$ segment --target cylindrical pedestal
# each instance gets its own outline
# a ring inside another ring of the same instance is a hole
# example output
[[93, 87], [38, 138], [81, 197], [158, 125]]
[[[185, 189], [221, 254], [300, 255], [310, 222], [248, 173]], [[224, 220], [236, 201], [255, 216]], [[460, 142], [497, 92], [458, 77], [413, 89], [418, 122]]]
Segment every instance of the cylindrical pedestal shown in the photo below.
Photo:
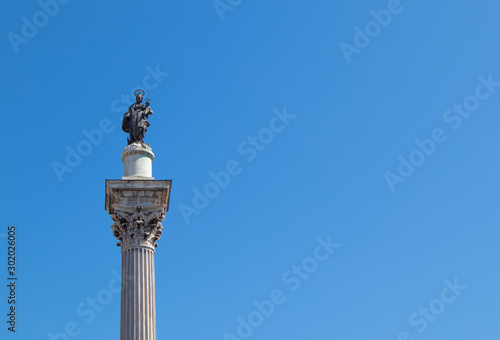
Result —
[[122, 153], [121, 159], [124, 164], [124, 177], [121, 179], [154, 179], [152, 176], [152, 163], [154, 159], [154, 155], [151, 148], [146, 144], [137, 142], [127, 146]]
[[155, 296], [154, 257], [154, 250], [147, 247], [135, 248], [124, 249], [122, 253], [122, 279], [121, 302], [121, 309], [120, 340], [156, 340], [156, 319]]

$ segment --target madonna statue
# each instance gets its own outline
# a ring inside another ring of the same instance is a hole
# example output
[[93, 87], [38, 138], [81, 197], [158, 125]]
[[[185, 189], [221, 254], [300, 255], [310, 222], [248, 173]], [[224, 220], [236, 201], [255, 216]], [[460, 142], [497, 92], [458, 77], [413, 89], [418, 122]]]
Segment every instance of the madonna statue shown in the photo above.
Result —
[[143, 141], [148, 126], [149, 128], [150, 124], [146, 119], [154, 112], [149, 106], [150, 104], [150, 100], [146, 98], [145, 105], [142, 103], [145, 92], [139, 89], [133, 92], [136, 98], [136, 102], [129, 107], [128, 111], [124, 114], [122, 124], [122, 130], [127, 133], [129, 133], [129, 137], [127, 140], [129, 145], [135, 142], [145, 143]]

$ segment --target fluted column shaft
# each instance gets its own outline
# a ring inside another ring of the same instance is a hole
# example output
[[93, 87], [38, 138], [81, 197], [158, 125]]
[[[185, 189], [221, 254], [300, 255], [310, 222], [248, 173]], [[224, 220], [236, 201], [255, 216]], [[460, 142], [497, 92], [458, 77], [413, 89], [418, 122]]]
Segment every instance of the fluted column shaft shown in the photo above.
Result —
[[121, 306], [121, 323], [120, 340], [156, 340], [156, 319], [155, 296], [154, 259], [154, 250], [145, 247], [125, 249], [122, 253], [122, 277]]
[[139, 205], [127, 211], [123, 207], [110, 217], [116, 222], [111, 226], [113, 233], [120, 241], [117, 245], [122, 247], [122, 278], [120, 340], [156, 340], [156, 319], [154, 265], [154, 257], [156, 242], [159, 238], [163, 228], [161, 224], [165, 216], [165, 206], [157, 206], [144, 208]]
[[133, 179], [135, 180], [106, 180], [106, 199], [105, 208], [114, 222], [111, 228], [118, 241], [117, 246], [121, 247], [122, 261], [122, 274], [120, 324], [120, 340], [156, 340], [156, 320], [154, 258], [155, 250], [163, 229], [162, 222], [168, 209], [171, 180]]

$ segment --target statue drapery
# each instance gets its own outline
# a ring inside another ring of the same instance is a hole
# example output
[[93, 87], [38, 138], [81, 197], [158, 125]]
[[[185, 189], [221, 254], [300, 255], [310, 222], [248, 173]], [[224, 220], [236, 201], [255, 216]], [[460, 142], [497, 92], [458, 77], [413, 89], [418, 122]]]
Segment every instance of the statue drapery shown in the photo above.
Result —
[[147, 98], [145, 104], [142, 103], [145, 92], [142, 90], [135, 90], [134, 93], [136, 98], [136, 102], [129, 107], [128, 111], [124, 114], [122, 124], [122, 130], [127, 133], [129, 133], [129, 138], [127, 138], [128, 144], [131, 144], [135, 142], [139, 142], [143, 143], [143, 140], [148, 127], [150, 126], [150, 123], [146, 120], [153, 112], [149, 106], [151, 101]]

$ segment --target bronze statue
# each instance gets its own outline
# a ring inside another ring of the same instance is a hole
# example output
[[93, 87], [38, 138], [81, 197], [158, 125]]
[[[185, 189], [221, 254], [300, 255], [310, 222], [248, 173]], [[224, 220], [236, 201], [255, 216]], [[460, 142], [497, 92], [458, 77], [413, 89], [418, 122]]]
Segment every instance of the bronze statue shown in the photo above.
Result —
[[127, 133], [129, 133], [129, 138], [126, 139], [129, 145], [135, 142], [145, 143], [143, 141], [148, 126], [149, 128], [150, 124], [146, 119], [153, 114], [153, 110], [149, 107], [150, 103], [150, 99], [146, 98], [145, 105], [142, 103], [145, 92], [139, 89], [133, 92], [136, 98], [136, 102], [129, 107], [128, 111], [124, 114], [122, 124], [122, 130]]

